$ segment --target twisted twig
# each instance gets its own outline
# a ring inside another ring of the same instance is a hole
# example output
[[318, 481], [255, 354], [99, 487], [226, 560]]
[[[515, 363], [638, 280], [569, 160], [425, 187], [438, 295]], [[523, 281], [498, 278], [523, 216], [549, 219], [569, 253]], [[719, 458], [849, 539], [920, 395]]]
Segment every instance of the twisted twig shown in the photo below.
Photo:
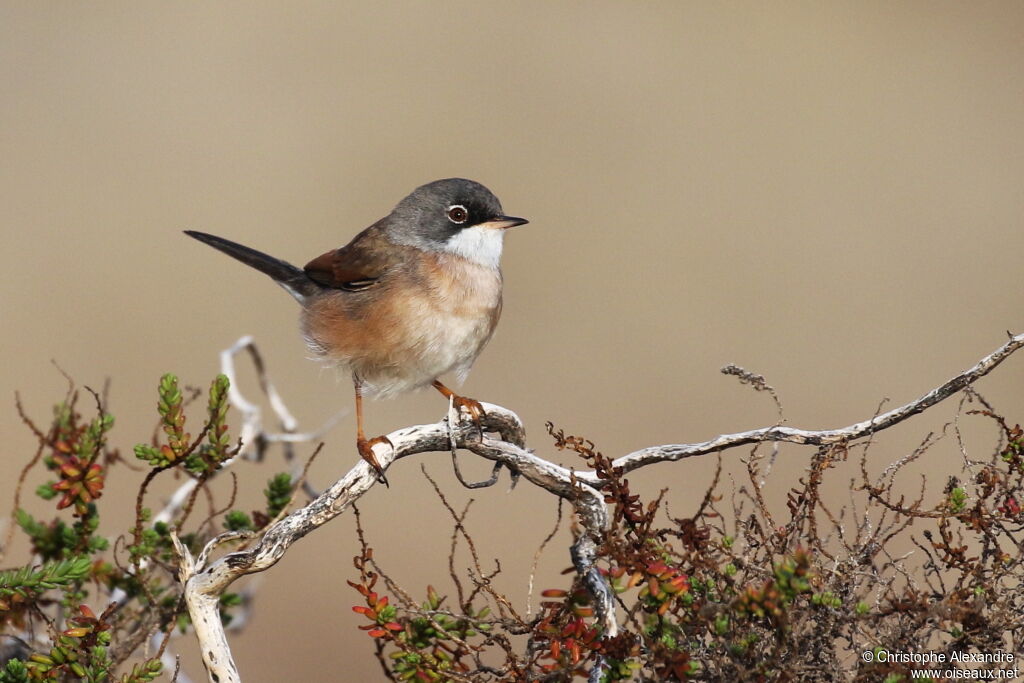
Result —
[[[486, 415], [482, 422], [486, 432], [499, 434], [501, 438], [482, 437], [474, 424], [449, 425], [447, 420], [398, 430], [387, 435], [394, 448], [379, 443], [375, 448], [376, 459], [385, 469], [398, 459], [425, 452], [449, 451], [453, 445], [504, 465], [536, 485], [572, 503], [584, 529], [571, 548], [574, 565], [594, 600], [606, 637], [618, 632], [611, 591], [594, 564], [608, 516], [601, 489], [605, 484], [593, 471], [575, 472], [536, 456], [526, 448], [523, 424], [513, 412], [496, 405], [484, 404]], [[269, 526], [252, 548], [233, 552], [206, 564], [209, 547], [196, 560], [179, 544], [180, 570], [187, 602], [211, 680], [223, 683], [239, 680], [218, 612], [219, 597], [233, 581], [244, 575], [266, 570], [280, 559], [291, 544], [338, 515], [377, 483], [377, 475], [365, 461], [359, 461], [350, 471], [306, 505]], [[702, 443], [658, 446], [637, 451], [614, 460], [613, 466], [628, 471], [659, 462], [673, 461], [764, 441], [824, 445], [855, 440], [894, 425], [934, 405], [988, 373], [1024, 343], [1024, 334], [1011, 337], [1007, 343], [972, 367], [914, 401], [873, 418], [839, 429], [814, 431], [778, 426], [720, 436]], [[253, 344], [246, 337], [223, 356], [226, 374], [236, 352]], [[259, 426], [250, 425], [242, 432], [253, 438], [260, 439]], [[269, 387], [260, 363], [261, 386]], [[241, 403], [252, 416], [251, 404], [242, 398]]]

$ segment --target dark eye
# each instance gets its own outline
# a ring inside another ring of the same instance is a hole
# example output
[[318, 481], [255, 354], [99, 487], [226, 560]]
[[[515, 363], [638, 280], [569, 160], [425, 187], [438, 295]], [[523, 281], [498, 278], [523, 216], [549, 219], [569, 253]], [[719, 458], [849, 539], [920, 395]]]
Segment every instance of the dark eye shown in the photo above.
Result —
[[461, 205], [454, 205], [447, 208], [447, 216], [450, 221], [457, 224], [465, 223], [469, 216], [467, 209]]

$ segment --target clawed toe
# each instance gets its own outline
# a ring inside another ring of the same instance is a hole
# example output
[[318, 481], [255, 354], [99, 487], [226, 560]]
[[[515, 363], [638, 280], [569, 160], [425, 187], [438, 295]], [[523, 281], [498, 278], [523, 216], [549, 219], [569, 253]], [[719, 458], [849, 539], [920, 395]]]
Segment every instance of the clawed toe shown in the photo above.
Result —
[[486, 416], [486, 412], [481, 403], [474, 399], [456, 395], [452, 397], [455, 406], [459, 409], [465, 409], [479, 432], [481, 439], [483, 436], [482, 418]]
[[481, 403], [475, 399], [458, 396], [452, 397], [457, 408], [464, 409], [469, 413], [471, 418], [478, 428], [481, 428], [481, 419], [486, 416], [486, 412]]
[[389, 486], [384, 470], [378, 461], [373, 451], [373, 446], [381, 443], [385, 443], [393, 449], [394, 445], [387, 436], [379, 436], [371, 439], [357, 438], [357, 449], [361, 458], [369, 464], [376, 472], [378, 481], [386, 486]]
[[469, 414], [473, 422], [479, 431], [481, 439], [483, 438], [483, 429], [481, 419], [486, 416], [486, 412], [480, 402], [474, 399], [457, 395], [442, 383], [438, 380], [434, 380], [432, 386], [437, 389], [440, 393], [450, 400], [457, 409], [465, 409]]

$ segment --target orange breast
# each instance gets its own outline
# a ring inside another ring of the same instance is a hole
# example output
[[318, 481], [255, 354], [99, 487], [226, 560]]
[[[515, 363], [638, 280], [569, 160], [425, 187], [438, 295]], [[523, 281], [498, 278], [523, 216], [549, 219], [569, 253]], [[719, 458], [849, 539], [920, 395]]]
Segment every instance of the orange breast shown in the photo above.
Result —
[[466, 371], [492, 335], [501, 311], [501, 271], [484, 267], [456, 256], [425, 253], [414, 267], [400, 269], [368, 290], [356, 292], [329, 291], [309, 302], [303, 316], [303, 329], [311, 349], [321, 358], [347, 367], [382, 394], [395, 393], [427, 384], [449, 371]]

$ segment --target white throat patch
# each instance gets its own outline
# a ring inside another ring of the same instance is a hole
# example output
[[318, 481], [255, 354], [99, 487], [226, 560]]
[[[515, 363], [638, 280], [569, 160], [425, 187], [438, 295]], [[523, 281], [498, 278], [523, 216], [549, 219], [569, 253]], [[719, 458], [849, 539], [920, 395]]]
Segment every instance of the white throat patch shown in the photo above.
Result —
[[455, 254], [480, 265], [492, 268], [498, 268], [503, 246], [504, 230], [490, 227], [475, 226], [461, 230], [446, 241], [444, 247], [446, 251]]

